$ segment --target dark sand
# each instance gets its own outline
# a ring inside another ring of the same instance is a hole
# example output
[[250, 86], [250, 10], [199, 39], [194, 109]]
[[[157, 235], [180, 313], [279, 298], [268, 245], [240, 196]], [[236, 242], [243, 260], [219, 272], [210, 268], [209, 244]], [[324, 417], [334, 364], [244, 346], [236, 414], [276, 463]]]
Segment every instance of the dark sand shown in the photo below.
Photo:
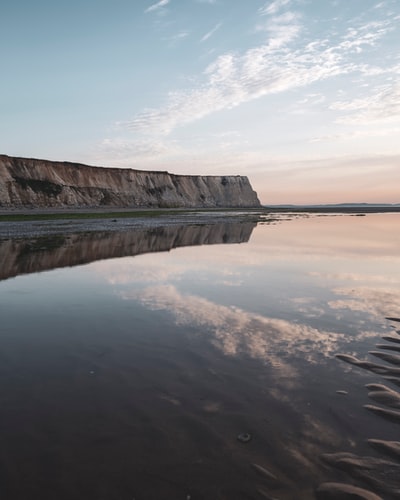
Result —
[[[324, 455], [324, 459], [333, 467], [346, 471], [350, 477], [360, 480], [370, 485], [374, 492], [385, 496], [381, 498], [396, 499], [400, 498], [400, 441], [387, 441], [371, 437], [368, 441], [372, 448], [377, 449], [384, 457], [359, 456], [349, 453], [340, 453]], [[383, 384], [379, 380], [375, 383], [370, 383], [365, 386], [369, 390], [368, 397], [383, 406], [367, 404], [364, 408], [384, 421], [400, 424], [400, 392], [396, 389]], [[392, 375], [384, 378], [395, 386], [400, 386], [400, 372], [397, 367], [400, 363], [400, 356], [380, 351], [370, 351], [369, 354], [386, 361], [389, 365], [378, 365], [373, 362], [359, 360], [353, 356], [342, 354], [337, 355], [337, 358], [350, 364], [377, 374]], [[337, 496], [333, 496], [331, 489], [322, 489], [326, 494], [326, 498], [375, 498], [372, 492], [363, 496], [362, 492], [351, 496], [351, 490], [348, 491], [349, 496], [340, 496], [340, 488], [337, 489]], [[385, 340], [394, 343], [393, 349], [397, 350], [398, 339], [390, 336], [382, 336]], [[386, 350], [391, 346], [378, 344], [377, 347]], [[399, 322], [399, 318], [389, 317], [388, 321]], [[394, 438], [399, 438], [397, 433]]]

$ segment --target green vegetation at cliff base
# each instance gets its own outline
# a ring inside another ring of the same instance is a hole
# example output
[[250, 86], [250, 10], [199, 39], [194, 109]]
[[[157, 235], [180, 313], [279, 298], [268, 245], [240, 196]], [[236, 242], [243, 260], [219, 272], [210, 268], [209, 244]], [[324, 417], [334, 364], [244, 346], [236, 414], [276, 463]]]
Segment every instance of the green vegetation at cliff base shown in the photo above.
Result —
[[18, 213], [0, 214], [0, 222], [27, 221], [47, 220], [78, 219], [107, 219], [126, 218], [149, 217], [158, 217], [162, 215], [172, 215], [179, 212], [175, 211], [157, 210], [139, 210], [141, 211], [117, 212], [67, 212], [47, 213], [43, 212], [37, 213]]
[[36, 221], [45, 220], [57, 220], [104, 219], [133, 218], [167, 217], [171, 216], [197, 213], [228, 212], [247, 211], [251, 213], [255, 209], [225, 208], [211, 208], [209, 209], [151, 209], [123, 211], [117, 211], [105, 212], [101, 211], [89, 212], [91, 211], [73, 212], [68, 211], [62, 212], [52, 212], [48, 211], [44, 212], [20, 213], [4, 213], [0, 214], [0, 222]]

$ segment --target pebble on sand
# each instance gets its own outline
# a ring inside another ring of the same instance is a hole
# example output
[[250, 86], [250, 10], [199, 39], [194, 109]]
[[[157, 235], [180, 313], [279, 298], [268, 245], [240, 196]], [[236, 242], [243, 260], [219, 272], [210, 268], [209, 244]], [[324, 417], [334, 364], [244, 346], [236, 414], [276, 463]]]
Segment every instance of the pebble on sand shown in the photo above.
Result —
[[252, 437], [253, 436], [249, 433], [248, 433], [244, 432], [246, 433], [241, 433], [237, 436], [237, 440], [241, 442], [246, 443], [250, 441], [251, 441]]

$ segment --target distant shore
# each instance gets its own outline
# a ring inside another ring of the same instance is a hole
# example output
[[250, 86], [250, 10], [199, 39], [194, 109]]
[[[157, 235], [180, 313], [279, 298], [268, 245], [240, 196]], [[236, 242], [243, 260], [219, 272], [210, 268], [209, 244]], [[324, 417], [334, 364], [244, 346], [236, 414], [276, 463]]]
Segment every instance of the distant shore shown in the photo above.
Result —
[[351, 213], [349, 214], [358, 213], [387, 213], [394, 212], [392, 213], [400, 212], [400, 205], [374, 205], [362, 204], [358, 205], [354, 204], [355, 205], [325, 205], [279, 206], [264, 206], [263, 208], [270, 211], [289, 212], [299, 212], [322, 213], [344, 213], [342, 214]]

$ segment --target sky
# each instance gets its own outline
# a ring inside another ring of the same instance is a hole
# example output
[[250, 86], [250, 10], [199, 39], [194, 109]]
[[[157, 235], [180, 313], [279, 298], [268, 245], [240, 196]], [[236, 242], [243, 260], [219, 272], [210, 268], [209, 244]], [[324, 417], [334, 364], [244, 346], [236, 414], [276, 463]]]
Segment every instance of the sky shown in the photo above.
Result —
[[400, 203], [400, 0], [158, 0], [35, 0], [17, 0], [1, 5], [0, 56], [0, 154], [86, 163], [92, 165], [168, 171], [175, 174], [206, 175], [247, 175], [263, 204], [342, 203], [349, 202]]

